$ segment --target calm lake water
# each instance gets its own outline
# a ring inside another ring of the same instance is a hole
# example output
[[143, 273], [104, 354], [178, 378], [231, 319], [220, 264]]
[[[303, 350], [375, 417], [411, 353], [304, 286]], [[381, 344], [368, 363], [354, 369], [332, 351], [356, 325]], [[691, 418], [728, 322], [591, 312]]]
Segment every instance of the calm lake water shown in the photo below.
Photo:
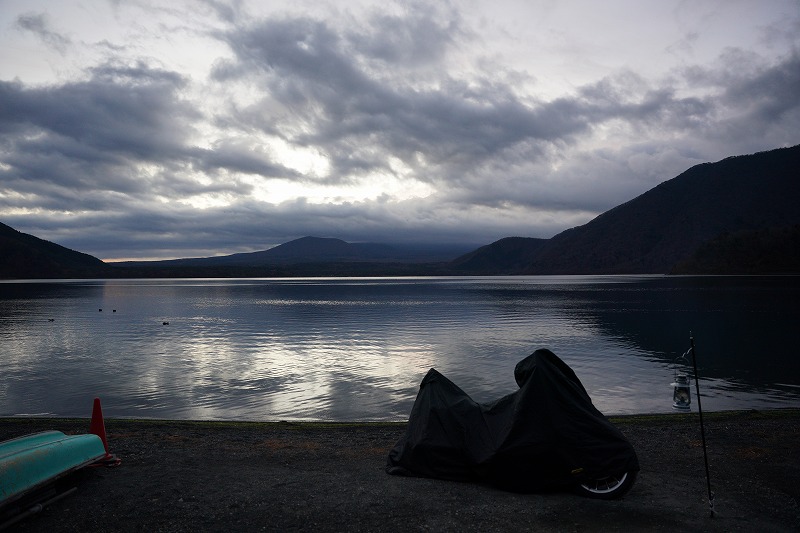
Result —
[[0, 282], [0, 416], [90, 416], [93, 397], [100, 396], [106, 417], [237, 420], [406, 420], [423, 375], [434, 366], [480, 402], [488, 401], [515, 390], [513, 365], [539, 347], [550, 348], [574, 369], [599, 409], [607, 414], [670, 412], [675, 358], [687, 351], [691, 332], [696, 344], [704, 410], [800, 407], [800, 310], [800, 277], [549, 276], [545, 277], [279, 279], [84, 280]]

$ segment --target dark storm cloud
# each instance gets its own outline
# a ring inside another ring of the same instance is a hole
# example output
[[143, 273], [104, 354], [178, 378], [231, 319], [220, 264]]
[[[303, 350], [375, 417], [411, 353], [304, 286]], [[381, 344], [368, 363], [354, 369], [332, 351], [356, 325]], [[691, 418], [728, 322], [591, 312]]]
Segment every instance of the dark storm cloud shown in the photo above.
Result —
[[798, 133], [800, 126], [800, 55], [796, 50], [769, 63], [751, 53], [740, 50], [727, 50], [715, 67], [691, 67], [682, 72], [688, 86], [710, 89], [715, 94], [704, 99], [710, 109], [706, 121], [698, 125], [696, 132], [707, 141], [712, 138], [720, 146], [726, 146], [731, 153], [747, 153], [752, 151], [755, 138], [768, 147], [788, 146], [799, 142]]
[[19, 82], [0, 82], [0, 129], [4, 134], [0, 141], [2, 188], [16, 193], [11, 199], [30, 193], [41, 198], [42, 205], [50, 209], [97, 209], [99, 204], [113, 201], [114, 193], [142, 198], [160, 195], [169, 198], [202, 193], [247, 193], [251, 189], [235, 179], [201, 183], [189, 176], [188, 169], [211, 171], [222, 168], [241, 172], [294, 176], [294, 172], [272, 163], [265, 157], [258, 158], [252, 151], [221, 144], [212, 150], [190, 146], [190, 139], [196, 123], [202, 119], [201, 113], [180, 95], [187, 81], [176, 73], [151, 68], [140, 63], [132, 66], [108, 64], [93, 68], [89, 80], [43, 87], [27, 87]]
[[675, 88], [668, 84], [654, 85], [634, 73], [628, 71], [608, 76], [596, 83], [582, 87], [578, 90], [578, 95], [591, 112], [584, 113], [583, 118], [590, 128], [612, 119], [621, 119], [635, 127], [682, 128], [689, 127], [698, 119], [702, 119], [712, 111], [712, 107], [709, 103], [697, 98], [689, 97], [678, 97]]
[[[399, 41], [388, 38], [376, 53], [372, 35], [363, 35], [350, 28], [344, 36], [322, 20], [305, 19], [272, 19], [227, 35], [226, 39], [236, 53], [239, 64], [220, 63], [213, 73], [218, 80], [261, 74], [252, 81], [261, 85], [267, 94], [264, 101], [247, 112], [252, 127], [262, 123], [265, 132], [278, 135], [296, 144], [321, 147], [333, 162], [332, 181], [344, 181], [354, 174], [385, 169], [388, 154], [402, 159], [410, 166], [434, 171], [420, 177], [432, 180], [461, 172], [478, 162], [520, 142], [555, 141], [586, 130], [586, 118], [597, 111], [580, 101], [564, 99], [545, 105], [519, 100], [509, 88], [483, 79], [478, 85], [440, 74], [436, 78], [409, 81], [402, 72], [407, 55], [389, 51], [412, 39], [408, 32], [419, 32], [419, 41], [434, 43], [432, 55], [446, 56], [446, 46], [452, 39], [447, 25], [420, 25], [416, 19], [404, 28], [400, 19], [392, 19], [394, 31], [404, 36]], [[262, 109], [273, 109], [276, 100], [284, 112], [266, 115]], [[398, 60], [398, 64], [370, 67], [375, 60], [385, 63], [390, 59]], [[390, 74], [393, 67], [399, 71], [397, 75]]]
[[746, 120], [759, 125], [770, 124], [776, 124], [793, 116], [797, 121], [797, 114], [800, 109], [800, 53], [795, 52], [781, 62], [766, 68], [756, 69], [752, 76], [738, 79], [725, 88], [724, 97], [728, 106], [746, 110]]
[[[473, 18], [470, 23], [449, 3], [397, 5], [377, 11], [264, 15], [261, 19], [247, 18], [252, 6], [206, 0], [196, 8], [220, 26], [178, 8], [161, 9], [145, 33], [163, 43], [180, 43], [179, 35], [190, 35], [209, 47], [171, 63], [131, 41], [103, 39], [91, 47], [94, 60], [80, 78], [37, 85], [0, 80], [0, 206], [6, 224], [103, 257], [210, 255], [215, 250], [230, 252], [259, 249], [305, 235], [333, 236], [352, 241], [414, 239], [488, 242], [509, 235], [548, 236], [628, 200], [697, 163], [800, 142], [800, 62], [796, 53], [766, 59], [757, 52], [730, 48], [714, 61], [674, 70], [662, 69], [659, 77], [625, 68], [596, 69], [596, 76], [577, 76], [579, 82], [549, 83], [546, 62], [531, 61], [531, 71], [505, 60]], [[64, 54], [84, 45], [54, 31], [42, 14], [14, 17], [14, 25]], [[384, 178], [398, 191], [407, 182], [414, 194], [379, 193]], [[675, 44], [666, 52], [682, 58], [692, 51]], [[701, 34], [689, 36], [692, 48], [702, 45]]]
[[235, 0], [231, 2], [226, 2], [215, 0], [199, 0], [204, 4], [208, 5], [217, 15], [221, 19], [227, 22], [234, 22], [239, 17], [241, 6], [241, 0]]
[[[743, 52], [728, 51], [715, 66], [685, 70], [658, 81], [649, 80], [628, 71], [610, 75], [596, 83], [582, 87], [574, 95], [539, 105], [538, 111], [555, 117], [547, 122], [557, 124], [561, 117], [578, 118], [577, 132], [590, 131], [606, 123], [617, 123], [639, 136], [639, 140], [612, 151], [606, 148], [581, 152], [556, 171], [546, 168], [553, 152], [546, 150], [536, 153], [528, 151], [505, 151], [502, 158], [493, 158], [489, 164], [507, 179], [482, 186], [478, 179], [473, 187], [460, 191], [465, 202], [513, 201], [540, 208], [582, 209], [597, 212], [605, 211], [621, 198], [630, 198], [696, 164], [726, 156], [797, 144], [800, 127], [800, 60], [795, 52], [768, 64], [762, 59]], [[559, 138], [569, 144], [569, 135], [549, 138], [557, 147]], [[527, 172], [544, 179], [527, 179], [519, 172]], [[687, 96], [693, 92], [706, 93], [701, 96]]]
[[69, 38], [52, 30], [46, 16], [42, 14], [26, 14], [18, 17], [16, 24], [18, 29], [31, 32], [36, 35], [47, 45], [63, 54], [72, 43]]
[[369, 25], [362, 28], [360, 32], [350, 32], [344, 37], [352, 47], [373, 60], [381, 60], [393, 68], [406, 67], [418, 68], [430, 65], [438, 65], [445, 56], [447, 48], [459, 40], [474, 36], [472, 32], [464, 28], [457, 12], [447, 11], [444, 15], [438, 12], [436, 7], [417, 4], [403, 16], [381, 13], [376, 13], [370, 18]]
[[[240, 79], [259, 87], [266, 94], [263, 100], [237, 115], [237, 121], [302, 146], [316, 146], [333, 161], [329, 182], [343, 182], [370, 172], [389, 172], [388, 156], [398, 157], [418, 173], [416, 178], [434, 183], [448, 182], [454, 185], [477, 183], [470, 200], [494, 201], [479, 184], [488, 178], [475, 172], [510, 157], [526, 162], [542, 157], [554, 146], [570, 145], [608, 121], [622, 121], [643, 134], [692, 130], [706, 126], [719, 113], [721, 104], [710, 98], [680, 96], [674, 80], [657, 85], [630, 72], [614, 73], [596, 83], [578, 88], [575, 93], [548, 101], [518, 96], [512, 85], [502, 82], [502, 68], [497, 67], [493, 78], [477, 75], [466, 81], [442, 69], [405, 71], [407, 66], [422, 61], [406, 45], [412, 42], [430, 43], [430, 55], [441, 68], [467, 32], [458, 30], [458, 19], [450, 20], [444, 12], [437, 21], [428, 19], [423, 25], [417, 17], [378, 17], [367, 25], [340, 30], [325, 21], [309, 18], [270, 18], [223, 36], [236, 54], [236, 62], [219, 63], [212, 74], [220, 81]], [[504, 191], [502, 185], [494, 190], [507, 194], [504, 200], [521, 198], [519, 192]], [[377, 30], [384, 36], [378, 47]]]
[[191, 106], [180, 100], [178, 93], [184, 82], [174, 73], [155, 71], [140, 65], [134, 68], [106, 66], [93, 69], [91, 80], [44, 87], [28, 88], [17, 82], [1, 82], [0, 95], [6, 104], [0, 118], [3, 128], [25, 134], [12, 140], [23, 148], [35, 143], [42, 151], [56, 150], [71, 141], [81, 145], [83, 154], [73, 153], [68, 155], [76, 158], [87, 157], [92, 163], [99, 159], [126, 158], [142, 161], [162, 160], [180, 149], [193, 119], [198, 116]]
[[97, 68], [90, 80], [55, 86], [28, 88], [17, 82], [0, 82], [0, 99], [6, 104], [0, 112], [0, 129], [7, 133], [0, 145], [4, 165], [0, 170], [3, 190], [14, 191], [14, 195], [3, 195], [6, 205], [18, 201], [24, 205], [32, 194], [37, 200], [36, 205], [57, 211], [95, 210], [113, 201], [115, 195], [148, 196], [157, 178], [135, 171], [134, 166], [156, 161], [166, 161], [182, 147], [185, 131], [194, 112], [177, 98], [176, 93], [183, 82], [173, 74], [148, 70], [140, 66], [133, 69]]
[[273, 177], [280, 177], [299, 180], [305, 178], [302, 174], [275, 163], [265, 156], [260, 154], [250, 146], [227, 142], [223, 140], [215, 143], [212, 149], [194, 148], [187, 150], [187, 154], [194, 160], [193, 169], [205, 173], [213, 173], [218, 170]]

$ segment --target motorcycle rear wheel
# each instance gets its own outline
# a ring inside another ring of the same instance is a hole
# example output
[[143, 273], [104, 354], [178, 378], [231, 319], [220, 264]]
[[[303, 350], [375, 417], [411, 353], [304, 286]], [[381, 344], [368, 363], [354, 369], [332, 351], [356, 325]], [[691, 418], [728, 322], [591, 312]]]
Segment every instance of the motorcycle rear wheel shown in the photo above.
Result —
[[626, 494], [634, 484], [638, 473], [634, 471], [629, 471], [620, 474], [610, 475], [595, 479], [585, 481], [575, 487], [576, 492], [581, 495], [588, 498], [606, 500], [611, 500], [620, 498]]

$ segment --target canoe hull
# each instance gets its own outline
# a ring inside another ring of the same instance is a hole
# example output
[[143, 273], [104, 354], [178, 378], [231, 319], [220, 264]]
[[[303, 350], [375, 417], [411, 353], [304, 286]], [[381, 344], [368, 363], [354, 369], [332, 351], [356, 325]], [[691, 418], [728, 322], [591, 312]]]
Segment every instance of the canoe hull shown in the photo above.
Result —
[[106, 454], [104, 445], [100, 437], [94, 434], [76, 435], [67, 435], [58, 431], [46, 431], [16, 438], [0, 443], [0, 508], [44, 486], [69, 473], [102, 459]]

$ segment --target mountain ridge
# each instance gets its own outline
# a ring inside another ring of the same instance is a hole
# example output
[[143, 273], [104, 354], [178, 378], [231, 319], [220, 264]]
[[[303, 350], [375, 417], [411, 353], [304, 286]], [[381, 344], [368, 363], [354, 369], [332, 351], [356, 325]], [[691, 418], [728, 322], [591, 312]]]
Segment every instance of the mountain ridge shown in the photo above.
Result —
[[19, 231], [5, 224], [0, 223], [0, 255], [3, 259], [0, 263], [0, 279], [16, 278], [21, 277], [27, 279], [61, 277], [91, 277], [100, 273], [104, 270], [105, 264], [99, 259], [88, 254], [82, 253]]
[[542, 247], [546, 246], [548, 239], [521, 237], [507, 237], [481, 247], [452, 261], [450, 265], [454, 270], [467, 273], [483, 272], [490, 270], [499, 275], [504, 274], [514, 274], [527, 267]]
[[476, 245], [461, 245], [447, 244], [443, 245], [364, 243], [350, 243], [338, 238], [305, 236], [276, 246], [266, 250], [239, 253], [222, 256], [154, 261], [129, 261], [114, 264], [121, 267], [134, 266], [140, 267], [145, 266], [231, 266], [248, 267], [274, 265], [290, 265], [300, 263], [336, 262], [340, 263], [361, 262], [408, 263], [447, 262], [472, 249]]
[[686, 260], [702, 245], [726, 232], [754, 231], [758, 229], [788, 227], [800, 222], [800, 145], [753, 154], [729, 157], [715, 163], [706, 163], [694, 166], [677, 176], [660, 184], [639, 196], [605, 212], [583, 226], [569, 229], [552, 237], [527, 268], [518, 273], [531, 274], [612, 274], [669, 273], [677, 263]]
[[464, 245], [400, 245], [380, 243], [351, 243], [335, 238], [306, 236], [266, 250], [215, 257], [117, 263], [105, 263], [94, 257], [20, 232], [0, 222], [0, 278], [133, 277], [222, 277], [424, 275], [483, 275], [729, 273], [800, 273], [800, 158], [800, 145], [747, 155], [734, 156], [712, 163], [696, 165], [640, 195], [605, 212], [585, 224], [564, 231], [548, 239], [511, 236], [473, 249]]

